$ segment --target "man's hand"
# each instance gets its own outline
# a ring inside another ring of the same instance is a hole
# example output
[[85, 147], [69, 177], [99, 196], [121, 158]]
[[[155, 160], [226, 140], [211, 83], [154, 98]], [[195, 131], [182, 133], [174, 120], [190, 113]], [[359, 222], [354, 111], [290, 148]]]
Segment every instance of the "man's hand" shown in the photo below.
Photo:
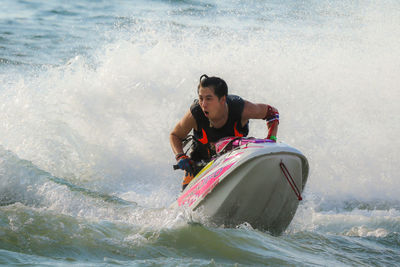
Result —
[[176, 158], [178, 162], [177, 163], [177, 167], [178, 165], [179, 169], [185, 170], [189, 175], [193, 175], [194, 173], [192, 162], [192, 160], [185, 154], [178, 154]]

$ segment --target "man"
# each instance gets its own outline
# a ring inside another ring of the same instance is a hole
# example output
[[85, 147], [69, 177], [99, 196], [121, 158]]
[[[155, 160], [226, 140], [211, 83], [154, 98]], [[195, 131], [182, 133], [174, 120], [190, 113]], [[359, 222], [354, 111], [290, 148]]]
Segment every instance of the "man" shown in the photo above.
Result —
[[[196, 169], [194, 162], [202, 160], [209, 161], [215, 153], [214, 144], [220, 139], [225, 137], [234, 136], [240, 137], [247, 136], [249, 129], [248, 124], [250, 119], [262, 119], [267, 120], [268, 134], [267, 138], [276, 141], [276, 137], [279, 123], [279, 113], [275, 108], [266, 104], [255, 104], [245, 100], [238, 96], [232, 95], [228, 95], [228, 88], [226, 82], [220, 78], [216, 77], [209, 77], [205, 74], [200, 77], [200, 82], [198, 86], [198, 99], [195, 100], [189, 110], [177, 124], [170, 134], [170, 143], [176, 158], [178, 167], [186, 172], [182, 184], [182, 190], [188, 185], [200, 169]], [[183, 141], [192, 129], [195, 141], [195, 148], [190, 157], [185, 154], [183, 150]]]

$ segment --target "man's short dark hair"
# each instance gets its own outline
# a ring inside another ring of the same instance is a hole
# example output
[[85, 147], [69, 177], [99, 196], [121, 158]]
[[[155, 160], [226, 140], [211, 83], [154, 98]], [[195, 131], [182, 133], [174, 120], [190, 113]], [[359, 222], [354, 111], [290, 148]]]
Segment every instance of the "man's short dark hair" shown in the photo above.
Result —
[[214, 92], [214, 93], [219, 99], [224, 96], [227, 96], [228, 92], [228, 87], [225, 81], [222, 79], [218, 77], [209, 77], [205, 74], [204, 73], [201, 77], [200, 75], [200, 81], [198, 87], [198, 92], [200, 88], [201, 87], [205, 88], [206, 87], [213, 88]]

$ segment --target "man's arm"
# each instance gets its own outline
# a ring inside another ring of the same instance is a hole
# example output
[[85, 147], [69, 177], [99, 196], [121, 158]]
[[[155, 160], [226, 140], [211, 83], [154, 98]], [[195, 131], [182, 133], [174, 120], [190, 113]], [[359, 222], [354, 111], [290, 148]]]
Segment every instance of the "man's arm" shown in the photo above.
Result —
[[277, 136], [279, 120], [279, 114], [277, 109], [269, 105], [263, 104], [256, 104], [245, 100], [244, 109], [242, 115], [242, 125], [245, 125], [249, 119], [263, 119], [267, 120], [268, 134], [267, 138], [271, 138], [271, 136], [275, 137]]
[[179, 154], [184, 153], [183, 150], [182, 140], [190, 133], [190, 131], [196, 127], [196, 122], [193, 116], [189, 110], [184, 116], [176, 125], [170, 134], [170, 144], [173, 151], [175, 155]]

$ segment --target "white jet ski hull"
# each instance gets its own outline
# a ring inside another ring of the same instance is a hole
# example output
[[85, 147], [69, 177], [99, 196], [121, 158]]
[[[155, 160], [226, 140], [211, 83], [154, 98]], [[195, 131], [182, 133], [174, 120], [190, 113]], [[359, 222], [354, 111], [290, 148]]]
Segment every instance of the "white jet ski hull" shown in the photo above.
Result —
[[[188, 186], [178, 199], [174, 205], [188, 207], [192, 210], [201, 212], [217, 225], [234, 226], [246, 222], [255, 228], [269, 231], [274, 234], [279, 234], [287, 228], [294, 216], [298, 206], [301, 195], [307, 180], [309, 168], [307, 160], [301, 152], [285, 144], [265, 142], [266, 143], [247, 143], [219, 157], [207, 165]], [[288, 171], [285, 176], [285, 169]]]

